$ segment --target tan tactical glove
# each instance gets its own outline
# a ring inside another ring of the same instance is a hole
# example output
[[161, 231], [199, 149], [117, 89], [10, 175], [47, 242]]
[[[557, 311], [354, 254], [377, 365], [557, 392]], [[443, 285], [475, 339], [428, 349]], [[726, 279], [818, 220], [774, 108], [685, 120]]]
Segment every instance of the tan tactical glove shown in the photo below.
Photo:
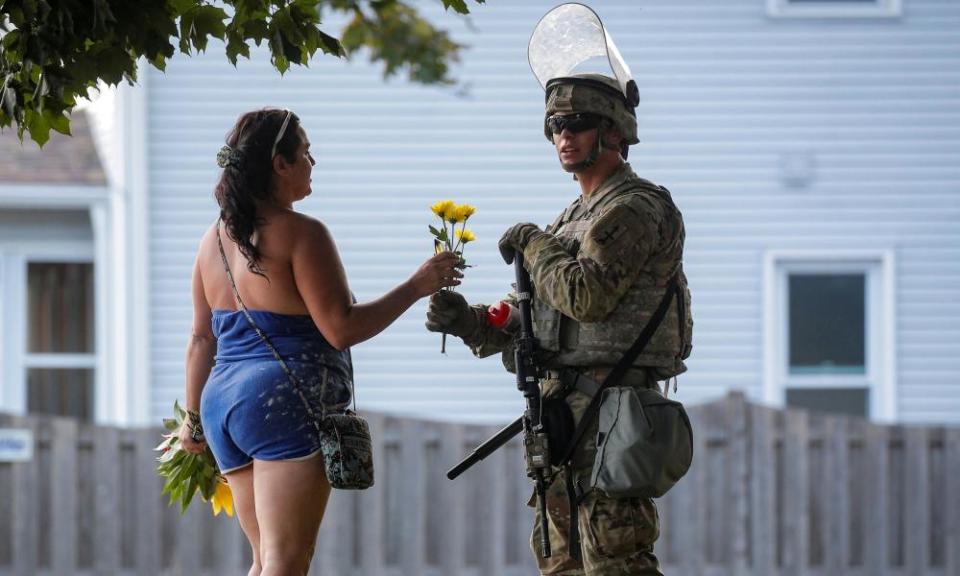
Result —
[[475, 335], [480, 325], [480, 320], [475, 309], [471, 308], [461, 294], [446, 290], [442, 290], [432, 295], [428, 305], [426, 327], [429, 331], [451, 334], [466, 340]]

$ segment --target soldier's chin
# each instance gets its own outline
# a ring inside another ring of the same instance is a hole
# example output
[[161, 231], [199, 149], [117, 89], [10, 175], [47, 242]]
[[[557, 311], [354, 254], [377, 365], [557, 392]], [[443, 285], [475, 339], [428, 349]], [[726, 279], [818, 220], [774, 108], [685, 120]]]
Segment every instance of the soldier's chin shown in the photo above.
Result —
[[583, 171], [590, 167], [593, 164], [588, 157], [588, 159], [579, 162], [571, 163], [565, 163], [561, 161], [561, 166], [564, 171], [575, 174]]

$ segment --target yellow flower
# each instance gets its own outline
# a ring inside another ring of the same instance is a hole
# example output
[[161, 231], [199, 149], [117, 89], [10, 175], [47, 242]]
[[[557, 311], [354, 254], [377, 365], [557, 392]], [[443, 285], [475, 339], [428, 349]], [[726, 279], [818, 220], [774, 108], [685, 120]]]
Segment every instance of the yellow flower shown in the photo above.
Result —
[[471, 216], [476, 212], [476, 208], [474, 206], [467, 204], [462, 204], [455, 207], [452, 217], [456, 223], [463, 223]]
[[230, 518], [234, 515], [234, 505], [231, 490], [228, 483], [222, 480], [218, 480], [214, 495], [211, 499], [211, 503], [214, 515], [218, 516], [223, 509]]
[[462, 230], [456, 230], [455, 233], [456, 238], [465, 244], [466, 243], [476, 240], [474, 233], [469, 229], [464, 229]]
[[456, 204], [451, 200], [443, 200], [432, 205], [431, 208], [432, 212], [441, 219], [446, 220], [453, 214], [456, 208]]

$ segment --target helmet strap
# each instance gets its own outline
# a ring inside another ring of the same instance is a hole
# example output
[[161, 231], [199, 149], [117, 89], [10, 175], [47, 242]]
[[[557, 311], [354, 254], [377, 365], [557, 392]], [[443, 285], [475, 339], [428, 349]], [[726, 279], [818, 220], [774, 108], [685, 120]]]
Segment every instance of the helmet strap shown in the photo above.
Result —
[[597, 138], [596, 145], [591, 147], [590, 153], [583, 161], [571, 164], [560, 164], [564, 171], [575, 174], [588, 169], [596, 163], [603, 148], [603, 140], [605, 125], [603, 121], [597, 129]]

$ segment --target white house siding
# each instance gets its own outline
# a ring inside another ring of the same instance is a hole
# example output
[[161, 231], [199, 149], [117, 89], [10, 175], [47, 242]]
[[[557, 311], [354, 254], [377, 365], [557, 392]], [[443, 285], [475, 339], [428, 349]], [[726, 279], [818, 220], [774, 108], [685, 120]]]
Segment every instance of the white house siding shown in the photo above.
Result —
[[[736, 388], [762, 398], [763, 365], [763, 257], [770, 250], [890, 250], [895, 258], [895, 411], [900, 421], [960, 421], [960, 88], [960, 4], [947, 0], [904, 0], [903, 17], [891, 19], [775, 19], [767, 16], [765, 0], [594, 1], [641, 87], [640, 142], [629, 159], [639, 174], [670, 187], [687, 220], [687, 272], [694, 295], [695, 337], [689, 373], [680, 379], [680, 399], [697, 403]], [[541, 132], [542, 94], [526, 63], [526, 44], [535, 22], [555, 1], [489, 2], [464, 21], [428, 2], [424, 9], [470, 48], [464, 52], [455, 89], [419, 87], [396, 79], [383, 84], [375, 66], [323, 58], [280, 79], [260, 53], [234, 70], [215, 46], [205, 55], [171, 61], [165, 74], [149, 71], [148, 118], [149, 143], [152, 413], [159, 418], [182, 393], [184, 347], [190, 323], [189, 276], [195, 244], [216, 213], [211, 191], [217, 172], [213, 156], [239, 112], [265, 105], [290, 106], [303, 118], [317, 153], [313, 195], [301, 207], [328, 223], [338, 242], [353, 289], [363, 301], [377, 296], [408, 275], [430, 251], [428, 204], [447, 197], [479, 206], [472, 226], [480, 239], [466, 251], [473, 264], [462, 289], [470, 301], [495, 301], [506, 289], [513, 273], [498, 258], [494, 245], [503, 229], [519, 220], [547, 224], [580, 190], [560, 169]], [[476, 362], [453, 337], [446, 357], [439, 356], [439, 336], [423, 330], [424, 303], [420, 303], [380, 336], [355, 348], [359, 407], [458, 420], [505, 421], [522, 410], [522, 400], [496, 358]], [[781, 166], [796, 159], [812, 158], [811, 179], [803, 186], [787, 185]]]

